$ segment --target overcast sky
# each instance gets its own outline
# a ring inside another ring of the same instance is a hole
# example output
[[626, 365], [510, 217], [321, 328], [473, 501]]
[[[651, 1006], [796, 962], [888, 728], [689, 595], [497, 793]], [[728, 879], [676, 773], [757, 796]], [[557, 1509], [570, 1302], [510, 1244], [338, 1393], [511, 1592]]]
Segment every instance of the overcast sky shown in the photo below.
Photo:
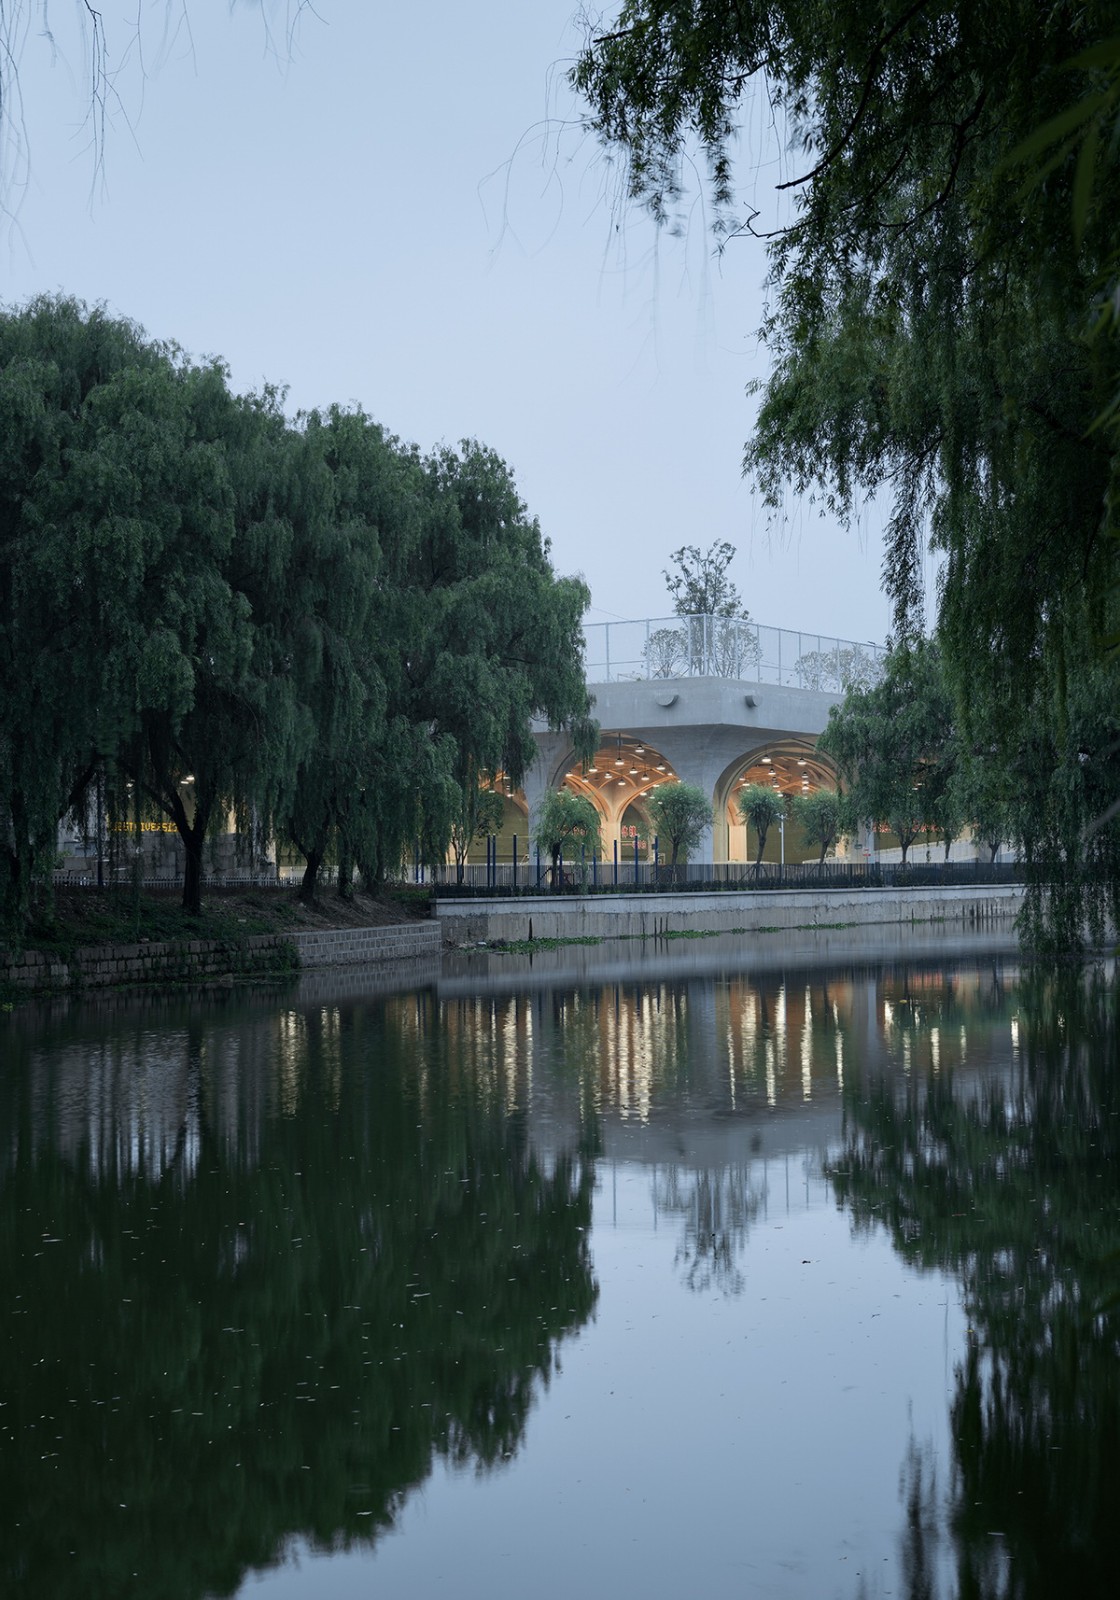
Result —
[[[0, 243], [0, 292], [10, 305], [47, 290], [102, 303], [196, 355], [221, 355], [242, 391], [268, 381], [287, 386], [289, 410], [355, 401], [394, 432], [425, 447], [476, 436], [504, 456], [549, 539], [557, 571], [583, 574], [592, 589], [592, 620], [664, 615], [669, 609], [662, 572], [674, 547], [728, 539], [738, 550], [732, 573], [756, 621], [874, 641], [887, 631], [877, 522], [850, 533], [791, 501], [784, 526], [773, 531], [739, 469], [755, 406], [744, 389], [767, 368], [755, 341], [765, 267], [760, 245], [739, 242], [717, 259], [699, 201], [683, 238], [660, 237], [644, 215], [616, 205], [616, 176], [581, 132], [563, 74], [582, 36], [572, 0], [434, 0], [411, 8], [365, 0], [318, 0], [286, 41], [289, 1], [141, 0], [142, 58], [129, 22], [106, 10], [110, 70], [117, 72], [98, 173], [89, 110], [89, 37], [78, 30], [81, 0], [53, 0], [46, 39], [41, 0], [3, 6], [26, 24], [14, 43], [21, 103], [8, 97], [3, 161], [8, 217]], [[744, 169], [764, 202], [776, 175], [763, 129], [747, 130]]]

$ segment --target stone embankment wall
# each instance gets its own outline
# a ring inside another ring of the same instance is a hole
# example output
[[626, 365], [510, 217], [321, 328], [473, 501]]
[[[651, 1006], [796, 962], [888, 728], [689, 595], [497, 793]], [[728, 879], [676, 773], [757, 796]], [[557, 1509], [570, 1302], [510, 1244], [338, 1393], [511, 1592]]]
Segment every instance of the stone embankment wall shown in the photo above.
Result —
[[750, 931], [768, 929], [949, 921], [975, 928], [1009, 922], [1021, 907], [1024, 890], [1019, 885], [990, 887], [878, 888], [613, 895], [437, 900], [434, 908], [447, 940], [453, 944], [574, 938], [655, 938], [668, 933]]
[[418, 959], [438, 956], [442, 938], [440, 927], [434, 920], [416, 923], [299, 933], [290, 937], [298, 952], [300, 967], [305, 969], [326, 966], [359, 965]]
[[442, 936], [438, 924], [429, 922], [377, 928], [356, 928], [277, 935], [258, 935], [235, 941], [154, 942], [80, 949], [68, 960], [34, 952], [0, 957], [0, 980], [21, 991], [50, 991], [138, 985], [199, 984], [277, 976], [306, 968], [364, 965], [438, 958]]

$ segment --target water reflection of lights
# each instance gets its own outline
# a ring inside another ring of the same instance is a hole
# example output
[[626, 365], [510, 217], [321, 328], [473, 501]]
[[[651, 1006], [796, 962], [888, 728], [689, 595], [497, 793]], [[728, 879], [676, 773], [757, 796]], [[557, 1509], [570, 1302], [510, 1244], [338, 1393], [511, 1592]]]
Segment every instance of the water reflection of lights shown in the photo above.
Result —
[[633, 1117], [644, 1123], [648, 1121], [652, 1100], [654, 1062], [657, 1055], [652, 997], [646, 994], [636, 1003], [625, 1006], [617, 1005], [608, 1020], [608, 1046], [618, 1112], [624, 1118]]
[[281, 1013], [277, 1020], [277, 1066], [279, 1109], [282, 1116], [293, 1117], [298, 1111], [301, 1093], [303, 1074], [307, 1057], [307, 1018], [300, 1012], [290, 1010]]
[[804, 1014], [801, 1038], [801, 1063], [802, 1095], [803, 1101], [808, 1102], [812, 1100], [812, 1046], [813, 1018], [811, 994], [807, 987], [805, 995]]

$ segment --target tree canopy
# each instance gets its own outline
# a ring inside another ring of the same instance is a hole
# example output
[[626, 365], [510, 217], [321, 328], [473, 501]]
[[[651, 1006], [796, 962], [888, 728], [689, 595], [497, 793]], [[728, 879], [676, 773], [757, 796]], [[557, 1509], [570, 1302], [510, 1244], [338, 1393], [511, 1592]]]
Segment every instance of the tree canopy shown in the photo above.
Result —
[[809, 794], [795, 796], [791, 803], [792, 814], [799, 826], [806, 844], [821, 849], [818, 864], [822, 868], [827, 853], [856, 820], [850, 816], [851, 807], [844, 804], [844, 798], [834, 790], [821, 789]]
[[234, 813], [242, 838], [278, 832], [306, 856], [309, 894], [329, 854], [375, 883], [418, 841], [441, 855], [480, 774], [502, 772], [516, 784], [534, 752], [531, 718], [568, 728], [579, 750], [595, 744], [582, 666], [580, 620], [589, 598], [582, 580], [556, 577], [538, 525], [519, 498], [509, 466], [477, 441], [423, 455], [353, 408], [286, 419], [275, 391], [236, 396], [220, 363], [199, 365], [130, 324], [69, 300], [44, 298], [0, 319], [0, 928], [19, 931], [36, 879], [49, 875], [60, 818], [84, 813], [90, 784], [105, 775], [117, 822], [162, 819], [183, 840], [185, 906], [200, 908], [204, 841]]
[[868, 689], [849, 689], [841, 705], [831, 708], [829, 720], [818, 747], [837, 762], [845, 781], [852, 811], [858, 817], [890, 828], [898, 836], [904, 864], [909, 850], [922, 831], [949, 827], [958, 810], [955, 787], [958, 747], [952, 702], [944, 679], [940, 653], [935, 645], [922, 641], [890, 652], [882, 681]]
[[757, 837], [757, 851], [755, 863], [756, 875], [760, 870], [770, 828], [784, 817], [785, 809], [783, 798], [769, 783], [752, 783], [739, 790], [737, 797], [737, 804], [740, 817], [747, 826], [755, 829]]
[[[628, 0], [614, 24], [588, 40], [571, 76], [588, 103], [588, 125], [625, 160], [629, 191], [664, 221], [675, 216], [696, 145], [706, 160], [722, 239], [753, 230], [770, 237], [770, 300], [761, 333], [774, 359], [745, 466], [775, 505], [791, 485], [846, 519], [870, 493], [890, 503], [884, 572], [898, 643], [923, 632], [921, 544], [928, 536], [944, 558], [938, 625], [965, 739], [1012, 767], [1042, 729], [1064, 765], [1075, 687], [1103, 674], [1102, 699], [1117, 703], [1117, 586], [1117, 410], [1120, 350], [1111, 294], [1118, 273], [1114, 226], [1120, 183], [1114, 140], [1119, 79], [1114, 7], [1099, 0], [975, 7], [941, 0], [762, 0], [729, 8], [712, 0]], [[790, 152], [784, 214], [765, 220], [737, 199], [735, 155], [747, 104], [764, 93]], [[1115, 830], [1090, 834], [1088, 814], [1067, 835], [1092, 840], [1093, 868], [1117, 879]], [[1101, 771], [1118, 730], [1098, 722], [1089, 756]], [[1027, 794], [1042, 833], [1046, 796], [1038, 784]], [[1051, 851], [1043, 876], [1065, 867]]]
[[726, 541], [716, 541], [704, 552], [697, 546], [684, 546], [671, 553], [670, 559], [676, 571], [665, 570], [663, 574], [677, 616], [698, 616], [747, 618], [747, 613], [742, 603], [737, 587], [728, 575], [728, 568], [736, 553], [735, 547]]
[[647, 795], [646, 808], [656, 833], [666, 841], [670, 848], [670, 867], [675, 872], [682, 854], [686, 857], [698, 848], [704, 833], [712, 824], [712, 805], [704, 791], [696, 785], [679, 782], [658, 785]]
[[566, 788], [549, 792], [543, 798], [534, 822], [533, 837], [535, 845], [549, 857], [554, 886], [560, 887], [565, 850], [569, 852], [569, 863], [578, 854], [583, 861], [601, 848], [599, 813], [591, 799]]

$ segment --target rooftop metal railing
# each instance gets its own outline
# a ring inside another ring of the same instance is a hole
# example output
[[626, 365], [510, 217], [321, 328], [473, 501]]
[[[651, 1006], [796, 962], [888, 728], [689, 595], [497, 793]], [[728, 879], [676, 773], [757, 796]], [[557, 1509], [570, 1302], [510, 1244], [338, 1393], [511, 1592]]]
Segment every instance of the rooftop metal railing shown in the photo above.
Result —
[[584, 624], [585, 670], [589, 683], [607, 683], [693, 677], [716, 677], [841, 693], [850, 687], [868, 687], [880, 677], [885, 651], [882, 645], [772, 627], [734, 617], [703, 616], [675, 616], [663, 618]]

